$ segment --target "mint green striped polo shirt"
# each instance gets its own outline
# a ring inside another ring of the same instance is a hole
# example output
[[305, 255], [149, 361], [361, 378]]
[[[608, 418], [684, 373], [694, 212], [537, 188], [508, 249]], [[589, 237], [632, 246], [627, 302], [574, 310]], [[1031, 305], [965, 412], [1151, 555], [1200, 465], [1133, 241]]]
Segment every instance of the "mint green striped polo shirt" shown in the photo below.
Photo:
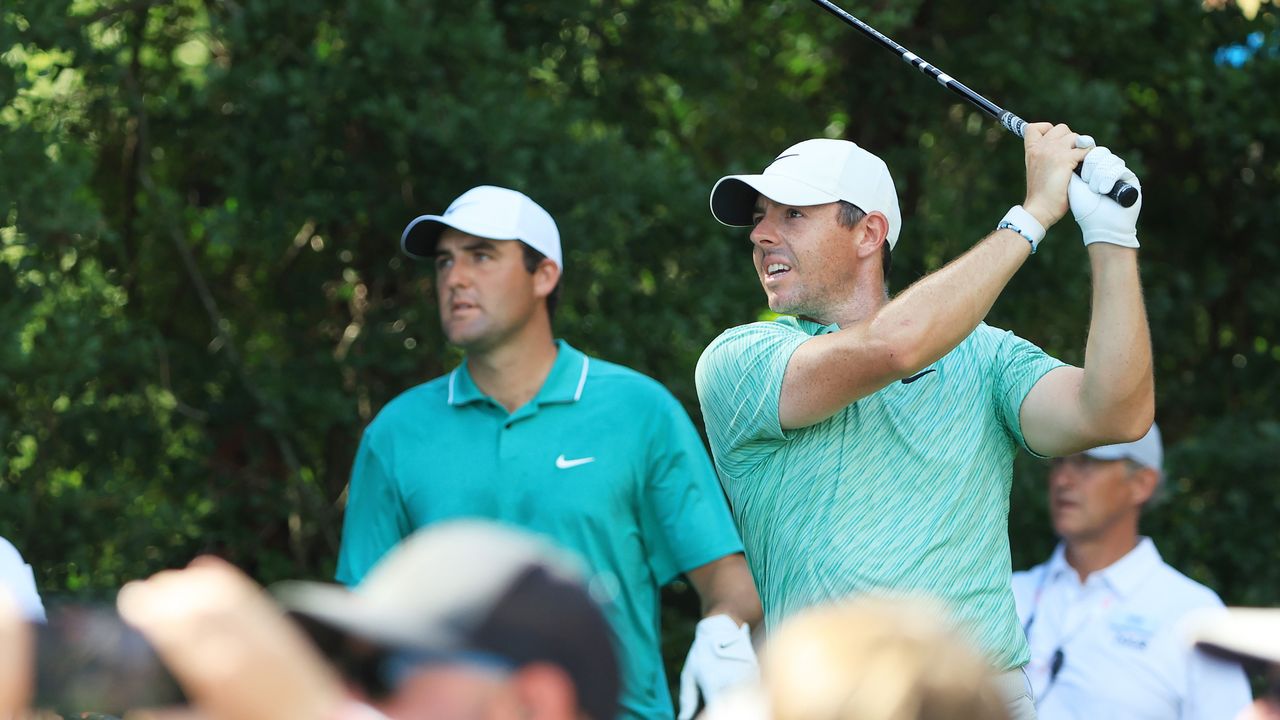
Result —
[[1007, 529], [1013, 458], [1019, 445], [1025, 447], [1019, 420], [1020, 404], [1033, 385], [1048, 371], [1063, 365], [1017, 335], [981, 324], [956, 348], [910, 381], [896, 381], [811, 427], [782, 431], [778, 412], [783, 376], [792, 353], [810, 338], [839, 328], [786, 317], [732, 328], [711, 343], [697, 363], [697, 387], [717, 469], [744, 544], [770, 627], [804, 607], [863, 594], [929, 595], [945, 603], [959, 627], [1001, 671], [1024, 666], [1029, 656], [1010, 587], [1011, 563]]
[[621, 718], [653, 720], [674, 716], [660, 650], [660, 587], [684, 572], [743, 550], [701, 438], [680, 403], [660, 383], [633, 370], [593, 358], [559, 340], [557, 358], [541, 389], [527, 404], [510, 413], [476, 386], [465, 362], [446, 375], [406, 391], [386, 405], [364, 432], [353, 468], [338, 561], [337, 580], [355, 585], [389, 549], [418, 528], [451, 518], [478, 517], [509, 523], [544, 535], [579, 555], [593, 574], [592, 593], [611, 600], [605, 604], [622, 670]]

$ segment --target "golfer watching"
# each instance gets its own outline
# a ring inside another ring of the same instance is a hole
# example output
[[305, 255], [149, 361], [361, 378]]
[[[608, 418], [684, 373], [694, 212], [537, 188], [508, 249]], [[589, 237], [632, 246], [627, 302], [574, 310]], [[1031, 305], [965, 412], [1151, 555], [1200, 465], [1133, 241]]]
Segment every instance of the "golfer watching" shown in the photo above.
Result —
[[435, 260], [435, 291], [445, 336], [467, 354], [457, 369], [392, 399], [365, 430], [353, 468], [337, 572], [338, 580], [352, 586], [391, 548], [418, 528], [459, 516], [487, 518], [532, 530], [579, 554], [594, 573], [593, 587], [605, 600], [623, 671], [622, 718], [671, 718], [672, 710], [660, 653], [659, 588], [684, 572], [702, 600], [705, 618], [700, 622], [681, 679], [681, 717], [693, 718], [700, 694], [709, 701], [722, 689], [757, 675], [748, 626], [759, 622], [761, 609], [740, 542], [699, 435], [677, 400], [661, 384], [632, 370], [588, 356], [553, 336], [551, 320], [563, 266], [560, 236], [553, 218], [527, 196], [509, 189], [481, 185], [461, 195], [442, 214], [417, 217], [402, 234], [402, 249], [414, 258]]
[[[1011, 594], [1007, 517], [1013, 458], [1018, 446], [1040, 456], [1063, 455], [1106, 443], [1138, 439], [1151, 425], [1154, 413], [1151, 350], [1138, 273], [1136, 223], [1141, 203], [1126, 209], [1100, 195], [1121, 178], [1138, 183], [1120, 159], [1064, 126], [1038, 123], [1026, 129], [1027, 198], [992, 226], [996, 229], [959, 258], [888, 300], [886, 269], [903, 227], [893, 181], [883, 160], [847, 141], [808, 140], [783, 151], [761, 174], [723, 177], [710, 194], [712, 214], [725, 225], [750, 227], [754, 263], [771, 309], [787, 317], [730, 328], [711, 343], [698, 362], [697, 383], [713, 454], [755, 577], [769, 627], [807, 606], [864, 594], [924, 594], [943, 600], [961, 630], [985, 653], [1013, 718], [1035, 717], [1023, 668], [1030, 657]], [[1070, 206], [1082, 230], [1093, 272], [1092, 318], [1083, 368], [1067, 366], [1018, 336], [981, 323], [1004, 286]], [[1083, 160], [1082, 181], [1071, 172]]]

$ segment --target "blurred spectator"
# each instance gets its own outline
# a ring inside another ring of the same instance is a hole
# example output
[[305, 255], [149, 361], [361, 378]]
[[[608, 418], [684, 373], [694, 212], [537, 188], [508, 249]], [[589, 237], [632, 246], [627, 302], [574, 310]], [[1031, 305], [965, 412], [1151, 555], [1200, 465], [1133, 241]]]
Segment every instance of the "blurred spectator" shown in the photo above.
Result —
[[710, 709], [703, 720], [1004, 720], [1007, 716], [1004, 703], [993, 684], [991, 667], [941, 620], [946, 613], [930, 604], [882, 599], [860, 600], [851, 603], [816, 607], [787, 619], [771, 637], [762, 654], [762, 688], [739, 691]]
[[1230, 719], [1250, 700], [1246, 676], [1235, 666], [1189, 652], [1178, 635], [1177, 626], [1188, 613], [1199, 608], [1223, 606], [1217, 594], [1165, 564], [1151, 539], [1138, 536], [1139, 517], [1161, 485], [1163, 452], [1158, 428], [1154, 426], [1137, 442], [1101, 447], [1054, 461], [1048, 480], [1051, 520], [1061, 543], [1047, 562], [1012, 577], [1019, 616], [1031, 646], [1031, 661], [1026, 667], [1034, 691], [1040, 720], [1085, 717]]
[[569, 563], [535, 536], [482, 522], [453, 522], [414, 535], [379, 563], [355, 590], [319, 583], [291, 582], [278, 585], [279, 597], [316, 633], [348, 675], [341, 679], [271, 598], [233, 566], [214, 558], [200, 558], [185, 570], [163, 572], [146, 581], [131, 583], [119, 594], [120, 613], [148, 637], [183, 686], [201, 716], [219, 720], [335, 720], [457, 718], [572, 720], [609, 720], [616, 714], [619, 680], [606, 622]]
[[146, 580], [128, 583], [119, 593], [117, 603], [121, 616], [145, 635], [184, 690], [199, 716], [213, 720], [354, 720], [360, 713], [342, 714], [349, 701], [341, 681], [302, 632], [264, 590], [231, 564], [216, 558], [202, 556], [182, 570], [163, 571]]
[[4, 537], [0, 537], [0, 588], [8, 591], [16, 605], [20, 615], [30, 621], [42, 623], [45, 619], [45, 611], [36, 587], [33, 571], [13, 544]]
[[1238, 720], [1280, 720], [1280, 609], [1232, 608], [1227, 611], [1203, 611], [1188, 621], [1191, 638], [1198, 650], [1234, 662], [1259, 669], [1266, 678], [1266, 692], [1238, 716]]
[[26, 621], [24, 610], [15, 600], [12, 594], [0, 586], [0, 720], [8, 720], [22, 716], [28, 706], [33, 687], [32, 668], [34, 641], [31, 623]]
[[535, 535], [483, 521], [452, 521], [417, 532], [380, 561], [356, 588], [316, 583], [284, 583], [275, 588], [283, 603], [305, 619], [313, 631], [330, 632], [321, 642], [334, 651], [367, 700], [392, 718], [541, 718], [547, 720], [612, 720], [619, 712], [619, 672], [605, 617], [587, 592], [575, 564]]

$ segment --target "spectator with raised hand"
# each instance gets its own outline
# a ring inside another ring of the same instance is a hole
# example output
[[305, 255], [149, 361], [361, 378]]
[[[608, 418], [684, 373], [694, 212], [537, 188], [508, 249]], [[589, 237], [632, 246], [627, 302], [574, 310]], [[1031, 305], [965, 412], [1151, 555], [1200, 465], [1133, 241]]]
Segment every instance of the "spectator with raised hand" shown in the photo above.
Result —
[[199, 558], [184, 570], [166, 571], [124, 587], [117, 601], [122, 616], [148, 638], [193, 702], [192, 710], [160, 710], [157, 717], [220, 720], [409, 720], [471, 718], [494, 720], [613, 720], [618, 710], [619, 675], [607, 623], [572, 559], [537, 536], [489, 523], [459, 520], [419, 532], [386, 556], [356, 589], [316, 582], [282, 582], [274, 591], [303, 627], [289, 619], [280, 604], [235, 567], [215, 558]]
[[[117, 603], [122, 618], [142, 632], [182, 686], [199, 716], [215, 720], [355, 720], [361, 713], [351, 711], [342, 682], [301, 630], [261, 587], [232, 565], [214, 557], [201, 557], [182, 570], [163, 571], [146, 580], [131, 582], [120, 591]], [[169, 711], [165, 717], [185, 717], [189, 713]]]

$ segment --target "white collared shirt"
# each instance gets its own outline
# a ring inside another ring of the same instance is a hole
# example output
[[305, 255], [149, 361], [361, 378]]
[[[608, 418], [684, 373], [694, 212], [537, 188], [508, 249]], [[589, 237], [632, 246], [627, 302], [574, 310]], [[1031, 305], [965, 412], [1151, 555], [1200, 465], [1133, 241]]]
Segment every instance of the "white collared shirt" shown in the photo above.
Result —
[[46, 618], [44, 608], [36, 587], [33, 571], [30, 565], [25, 562], [19, 552], [7, 539], [0, 537], [0, 592], [8, 592], [23, 619], [33, 622], [44, 622]]
[[[1012, 576], [1018, 615], [1027, 631], [1032, 660], [1026, 667], [1041, 720], [1125, 718], [1203, 720], [1231, 719], [1252, 699], [1246, 677], [1239, 667], [1192, 651], [1180, 633], [1179, 622], [1192, 609], [1223, 606], [1215, 593], [1165, 564], [1150, 539], [1143, 537], [1136, 548], [1106, 569], [1092, 573], [1083, 584], [1067, 562], [1061, 543], [1047, 562]], [[1061, 649], [1062, 661], [1056, 676], [1051, 677], [1054, 654]]]

